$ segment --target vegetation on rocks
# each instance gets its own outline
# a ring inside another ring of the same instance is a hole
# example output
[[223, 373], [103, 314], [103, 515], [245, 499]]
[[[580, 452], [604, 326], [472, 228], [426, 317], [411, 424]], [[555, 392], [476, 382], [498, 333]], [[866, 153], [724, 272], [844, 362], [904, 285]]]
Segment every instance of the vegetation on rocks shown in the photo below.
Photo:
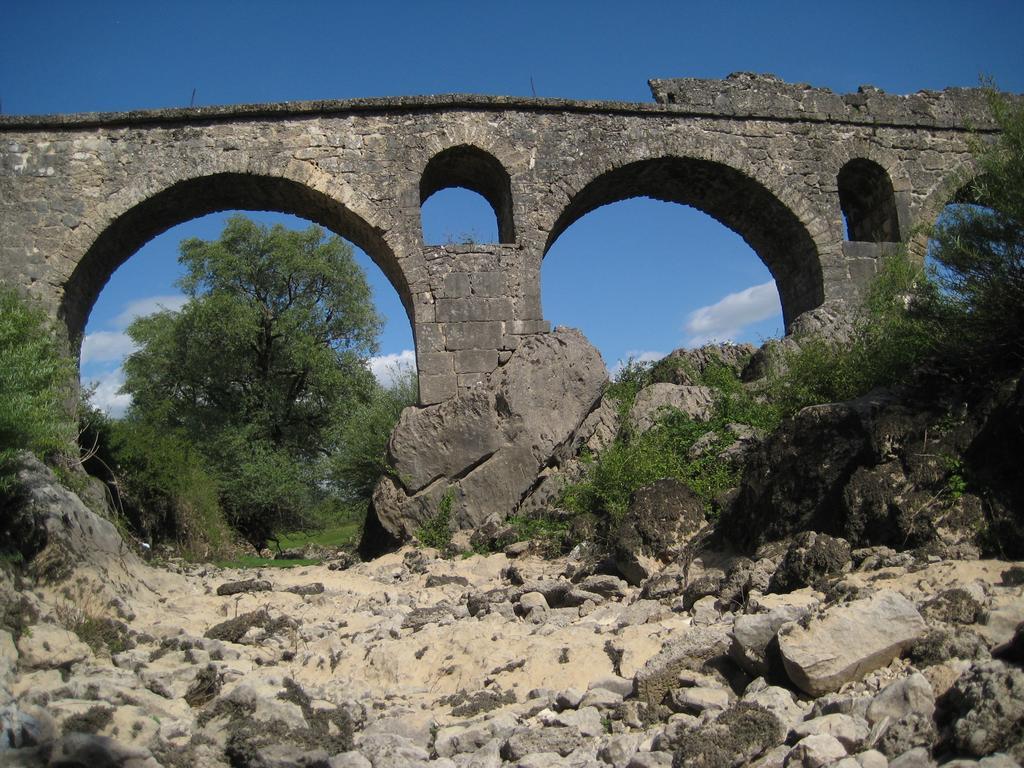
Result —
[[14, 490], [14, 461], [19, 452], [29, 451], [41, 457], [68, 453], [74, 444], [74, 426], [68, 415], [68, 402], [72, 396], [71, 385], [74, 366], [62, 351], [41, 310], [34, 308], [13, 291], [0, 285], [0, 502]]

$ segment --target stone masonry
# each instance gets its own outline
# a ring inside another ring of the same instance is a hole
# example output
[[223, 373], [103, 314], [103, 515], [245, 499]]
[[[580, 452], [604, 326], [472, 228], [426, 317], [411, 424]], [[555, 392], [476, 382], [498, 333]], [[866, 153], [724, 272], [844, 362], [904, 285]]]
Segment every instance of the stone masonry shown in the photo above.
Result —
[[[414, 332], [423, 404], [437, 403], [484, 381], [528, 335], [548, 330], [540, 304], [540, 260], [563, 230], [596, 207], [635, 196], [647, 196], [700, 208], [743, 236], [776, 277], [787, 326], [800, 314], [828, 302], [856, 302], [887, 246], [933, 220], [971, 177], [970, 138], [994, 132], [981, 89], [954, 89], [897, 97], [867, 86], [850, 95], [783, 82], [771, 76], [738, 74], [723, 80], [652, 80], [655, 103], [641, 104], [460, 95], [179, 109], [109, 114], [0, 117], [0, 280], [28, 292], [61, 320], [75, 349], [97, 295], [113, 271], [149, 239], [174, 225], [206, 213], [235, 208], [286, 211], [314, 221], [358, 244], [381, 267], [402, 299]], [[419, 207], [434, 191], [455, 186], [470, 188], [487, 198], [497, 215], [499, 244], [424, 245]], [[920, 257], [926, 240], [918, 234], [911, 247]]]

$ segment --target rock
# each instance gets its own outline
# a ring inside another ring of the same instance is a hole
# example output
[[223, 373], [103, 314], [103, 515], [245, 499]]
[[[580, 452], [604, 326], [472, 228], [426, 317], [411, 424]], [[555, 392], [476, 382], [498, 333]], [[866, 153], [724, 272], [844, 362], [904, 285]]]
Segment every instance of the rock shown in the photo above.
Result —
[[672, 688], [669, 697], [669, 705], [674, 711], [694, 715], [699, 715], [706, 711], [723, 711], [728, 709], [734, 698], [729, 691], [723, 688], [696, 687]]
[[832, 607], [809, 621], [806, 627], [794, 623], [784, 626], [779, 633], [779, 646], [787, 676], [800, 688], [813, 696], [836, 690], [846, 682], [860, 679], [864, 674], [887, 664], [925, 634], [926, 626], [914, 605], [900, 594], [889, 591], [880, 591], [871, 597]]
[[72, 632], [62, 627], [47, 623], [32, 625], [30, 630], [19, 638], [17, 646], [20, 657], [20, 664], [27, 669], [52, 669], [70, 666], [91, 656], [92, 650]]
[[935, 709], [934, 694], [931, 685], [921, 673], [916, 673], [907, 678], [894, 681], [887, 686], [873, 698], [867, 709], [867, 719], [873, 726], [886, 720], [893, 722], [916, 713], [929, 719], [933, 716]]
[[736, 618], [732, 628], [729, 655], [740, 667], [753, 675], [778, 679], [784, 672], [775, 639], [778, 632], [786, 623], [800, 620], [809, 615], [810, 610], [804, 606], [783, 604], [765, 613], [746, 614]]
[[826, 734], [819, 734], [803, 737], [792, 749], [786, 759], [785, 767], [816, 768], [821, 768], [841, 759], [847, 755], [847, 750], [837, 738]]
[[723, 655], [728, 647], [727, 629], [720, 627], [698, 627], [690, 629], [680, 636], [672, 637], [657, 655], [647, 661], [641, 669], [637, 671], [634, 681], [637, 698], [651, 705], [660, 704], [670, 689], [676, 686], [679, 673], [684, 669], [700, 669], [707, 661]]
[[687, 768], [691, 766], [741, 766], [750, 764], [754, 759], [769, 749], [781, 744], [785, 735], [780, 723], [772, 714], [754, 705], [740, 703], [701, 728], [687, 731], [681, 734], [672, 762], [673, 768]]
[[321, 581], [312, 583], [292, 586], [285, 589], [283, 591], [301, 596], [310, 596], [322, 594], [325, 590], [324, 584]]
[[807, 586], [811, 586], [828, 577], [837, 576], [844, 572], [851, 562], [850, 544], [843, 539], [808, 531], [797, 535], [771, 579], [768, 591], [779, 593], [787, 593]]
[[[617, 708], [623, 701], [624, 697], [623, 694], [603, 688], [591, 688], [583, 696], [580, 702], [580, 707], [595, 707], [600, 710], [608, 710]], [[629, 681], [631, 686], [633, 681]]]
[[889, 761], [889, 768], [933, 768], [936, 764], [932, 758], [928, 749], [923, 747], [919, 747], [910, 750]]
[[660, 567], [661, 562], [682, 550], [705, 526], [705, 515], [703, 503], [690, 488], [680, 481], [671, 478], [661, 480], [637, 490], [632, 496], [628, 512], [615, 533], [616, 545], [613, 554], [615, 565], [631, 585], [638, 585]]
[[852, 401], [807, 407], [785, 422], [748, 455], [736, 501], [724, 510], [719, 529], [743, 551], [751, 552], [766, 541], [783, 539], [802, 531], [817, 531], [843, 537], [858, 548], [876, 543], [897, 546], [926, 539], [927, 515], [913, 515], [924, 500], [905, 493], [902, 470], [892, 468], [899, 476], [883, 480], [893, 446], [920, 445], [920, 437], [933, 419], [917, 402], [904, 402], [892, 392], [877, 390]]
[[91, 768], [161, 768], [147, 749], [127, 747], [108, 737], [82, 733], [71, 733], [65, 735], [57, 744], [50, 759], [50, 765], [56, 768], [84, 766]]
[[451, 607], [442, 603], [436, 605], [415, 609], [406, 616], [402, 623], [402, 627], [411, 629], [415, 632], [428, 625], [440, 623], [451, 620], [453, 612]]
[[219, 596], [223, 596], [272, 590], [272, 585], [270, 581], [259, 579], [249, 579], [238, 581], [224, 583], [217, 587], [216, 594]]
[[806, 720], [793, 727], [792, 732], [796, 739], [800, 740], [808, 736], [821, 735], [827, 735], [836, 738], [848, 753], [852, 754], [858, 751], [866, 742], [869, 734], [869, 725], [862, 719], [847, 714], [835, 713]]
[[768, 686], [753, 692], [745, 692], [742, 698], [743, 702], [756, 705], [772, 713], [779, 721], [787, 733], [804, 720], [805, 713], [789, 690], [778, 686]]
[[738, 377], [747, 365], [755, 351], [753, 345], [725, 342], [717, 344], [708, 344], [695, 349], [681, 348], [675, 350], [652, 366], [650, 372], [651, 381], [682, 385], [697, 385], [705, 373], [712, 368], [724, 367]]
[[614, 768], [626, 768], [630, 763], [632, 757], [637, 753], [641, 739], [640, 734], [621, 734], [610, 737], [598, 750], [598, 758], [605, 764]]
[[604, 728], [599, 710], [593, 706], [581, 706], [578, 710], [568, 709], [558, 713], [549, 712], [546, 716], [543, 712], [537, 717], [547, 726], [551, 726], [575, 729], [584, 737], [594, 737], [604, 733]]
[[267, 609], [259, 609], [220, 623], [207, 630], [204, 636], [209, 639], [233, 642], [239, 642], [252, 628], [261, 628], [265, 634], [272, 634], [295, 626], [295, 622], [287, 616], [272, 617]]
[[703, 575], [694, 579], [688, 583], [683, 591], [683, 596], [682, 605], [685, 610], [692, 610], [697, 603], [702, 600], [709, 597], [717, 597], [720, 587], [721, 580], [717, 577], [709, 575]]
[[29, 574], [46, 580], [57, 581], [68, 576], [77, 565], [87, 563], [99, 572], [106, 582], [134, 583], [141, 562], [124, 542], [113, 524], [90, 510], [79, 497], [63, 486], [50, 469], [32, 455], [25, 453], [18, 456], [17, 480], [20, 491], [19, 501], [4, 509], [4, 518], [0, 523], [0, 543], [6, 543], [9, 550], [18, 551], [29, 565]]
[[644, 580], [640, 586], [642, 599], [661, 600], [680, 594], [684, 588], [683, 578], [678, 574], [659, 573]]
[[613, 692], [624, 698], [632, 695], [634, 691], [634, 681], [630, 679], [625, 678], [615, 675], [604, 675], [593, 680], [589, 683], [588, 690], [601, 689]]
[[948, 624], [956, 624], [967, 625], [977, 623], [984, 607], [967, 590], [960, 588], [946, 589], [923, 605], [920, 612], [925, 619], [930, 622], [938, 621]]
[[919, 747], [925, 747], [930, 753], [932, 745], [936, 742], [938, 737], [935, 725], [931, 717], [916, 713], [912, 713], [893, 721], [883, 721], [879, 724], [882, 729], [881, 734], [875, 744], [877, 749], [890, 758], [895, 758]]
[[328, 768], [374, 768], [371, 762], [365, 757], [357, 751], [353, 750], [340, 753], [330, 758], [326, 764]]
[[908, 657], [919, 667], [928, 667], [946, 662], [951, 659], [986, 660], [990, 657], [987, 642], [974, 631], [961, 627], [931, 628], [909, 648]]
[[997, 659], [976, 665], [959, 678], [944, 698], [940, 721], [952, 727], [954, 743], [957, 751], [980, 758], [997, 752], [1006, 752], [1019, 761], [1024, 761], [1024, 671]]
[[495, 372], [486, 386], [460, 392], [456, 397], [435, 405], [405, 409], [390, 439], [388, 453], [393, 476], [382, 480], [374, 491], [373, 513], [383, 532], [400, 541], [410, 538], [420, 526], [439, 512], [441, 499], [449, 496], [452, 529], [474, 528], [489, 518], [505, 519], [512, 513], [537, 480], [539, 470], [567, 443], [601, 396], [607, 374], [598, 352], [577, 330], [560, 328], [556, 332], [525, 337], [506, 364]]
[[613, 575], [596, 574], [587, 576], [577, 584], [582, 589], [602, 596], [608, 599], [621, 599], [627, 594], [628, 584], [623, 580]]
[[568, 755], [581, 745], [583, 739], [579, 731], [573, 727], [550, 727], [541, 729], [531, 728], [519, 728], [501, 744], [500, 755], [504, 761], [518, 761], [528, 755], [536, 753], [555, 753], [563, 757]]
[[715, 392], [710, 387], [678, 385], [665, 383], [655, 383], [640, 390], [628, 415], [627, 422], [631, 430], [637, 434], [647, 431], [656, 424], [666, 409], [675, 409], [697, 421], [707, 421], [710, 417], [714, 406]]

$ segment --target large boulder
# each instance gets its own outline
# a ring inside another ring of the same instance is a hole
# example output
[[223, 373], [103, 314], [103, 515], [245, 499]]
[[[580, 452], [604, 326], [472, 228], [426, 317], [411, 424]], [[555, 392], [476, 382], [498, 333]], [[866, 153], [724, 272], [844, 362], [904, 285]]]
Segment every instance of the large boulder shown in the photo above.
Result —
[[730, 342], [716, 344], [709, 344], [696, 348], [679, 348], [651, 366], [651, 381], [683, 385], [698, 385], [709, 370], [715, 367], [724, 367], [739, 377], [755, 352], [755, 347], [750, 344], [737, 344]]
[[[913, 443], [937, 417], [928, 410], [903, 401], [890, 391], [878, 390], [848, 402], [806, 407], [784, 423], [758, 447], [749, 453], [737, 498], [722, 516], [721, 531], [743, 550], [752, 551], [762, 544], [808, 530], [842, 536], [855, 546], [878, 543], [902, 546], [927, 523], [927, 515], [914, 515], [921, 505], [906, 490], [903, 475], [886, 482], [878, 475], [869, 494], [866, 483], [851, 485], [858, 473], [885, 467], [894, 453]], [[943, 475], [941, 468], [926, 480], [942, 481]]]
[[653, 427], [666, 409], [675, 409], [699, 421], [707, 421], [713, 413], [715, 393], [710, 387], [656, 383], [643, 388], [637, 395], [628, 417], [629, 427], [636, 433], [641, 433]]
[[831, 607], [808, 621], [784, 625], [778, 633], [779, 648], [787, 675], [796, 686], [814, 697], [837, 690], [845, 683], [858, 680], [866, 674], [889, 663], [925, 634], [927, 627], [913, 603], [897, 592], [881, 591], [870, 597]]
[[[400, 541], [409, 539], [427, 521], [445, 512], [452, 530], [474, 528], [491, 519], [503, 520], [515, 511], [537, 482], [541, 469], [568, 452], [568, 447], [578, 436], [581, 426], [596, 408], [607, 380], [607, 372], [599, 353], [578, 330], [559, 328], [553, 332], [526, 337], [505, 364], [492, 374], [485, 386], [459, 393], [455, 398], [439, 404], [405, 409], [389, 443], [389, 461], [393, 472], [379, 483], [373, 498], [373, 518], [367, 529]], [[590, 432], [599, 431], [601, 423], [595, 423]]]
[[7, 545], [19, 551], [36, 577], [59, 580], [69, 575], [78, 565], [87, 564], [103, 576], [105, 581], [132, 584], [140, 562], [113, 524], [88, 508], [78, 496], [61, 484], [51, 469], [30, 454], [22, 454], [17, 472], [18, 496], [0, 521], [0, 538], [5, 539]]
[[1024, 761], [1024, 670], [996, 659], [975, 666], [961, 676], [944, 698], [941, 720], [951, 727], [954, 745], [957, 751], [979, 758], [998, 752], [1006, 752], [1019, 761]]
[[639, 489], [632, 496], [628, 513], [623, 519], [616, 532], [613, 556], [617, 568], [632, 585], [638, 585], [661, 568], [662, 563], [673, 559], [705, 525], [705, 511], [702, 501], [687, 485], [674, 478], [666, 478]]

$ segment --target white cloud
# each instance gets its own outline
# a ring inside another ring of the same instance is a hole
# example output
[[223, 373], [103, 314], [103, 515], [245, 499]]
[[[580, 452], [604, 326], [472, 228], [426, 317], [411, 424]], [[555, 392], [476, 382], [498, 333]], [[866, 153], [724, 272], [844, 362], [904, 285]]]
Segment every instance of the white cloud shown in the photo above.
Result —
[[128, 304], [121, 313], [114, 318], [113, 323], [116, 328], [126, 328], [135, 318], [148, 315], [162, 310], [179, 311], [189, 298], [182, 294], [173, 294], [171, 295], [160, 295], [139, 299]]
[[85, 335], [82, 343], [81, 354], [81, 361], [83, 365], [88, 363], [120, 361], [126, 356], [136, 350], [137, 346], [126, 333], [119, 331], [99, 331]]
[[392, 353], [371, 357], [368, 362], [369, 368], [379, 383], [386, 388], [393, 385], [397, 377], [407, 370], [415, 371], [415, 353], [411, 350], [404, 350], [398, 353]]
[[710, 342], [732, 340], [740, 335], [744, 327], [750, 324], [773, 317], [781, 312], [781, 306], [774, 280], [729, 294], [714, 304], [702, 307], [690, 313], [684, 325], [684, 330], [689, 336], [686, 342], [688, 346], [699, 346]]
[[123, 369], [119, 368], [113, 371], [105, 373], [86, 382], [86, 386], [93, 390], [89, 400], [93, 406], [115, 418], [123, 416], [131, 401], [131, 396], [120, 391], [124, 381]]
[[625, 354], [625, 358], [617, 360], [608, 373], [614, 379], [629, 360], [635, 363], [653, 363], [665, 357], [666, 353], [658, 351], [648, 350], [627, 350]]

